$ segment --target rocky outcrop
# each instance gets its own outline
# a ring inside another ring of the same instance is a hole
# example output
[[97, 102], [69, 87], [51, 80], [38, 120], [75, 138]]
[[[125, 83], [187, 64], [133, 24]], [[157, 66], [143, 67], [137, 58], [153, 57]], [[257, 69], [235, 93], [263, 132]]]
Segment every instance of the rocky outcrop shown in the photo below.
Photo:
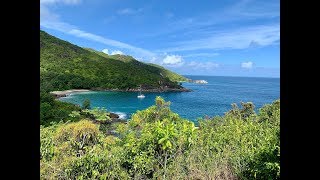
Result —
[[110, 117], [112, 121], [109, 123], [114, 123], [118, 122], [125, 123], [128, 121], [124, 119], [118, 119], [121, 117], [119, 115], [114, 113], [110, 112], [108, 116]]
[[120, 116], [114, 113], [110, 113], [109, 116], [110, 118], [114, 119], [118, 119], [119, 117]]
[[66, 97], [68, 95], [66, 94], [61, 94], [49, 93], [52, 95], [56, 98]]

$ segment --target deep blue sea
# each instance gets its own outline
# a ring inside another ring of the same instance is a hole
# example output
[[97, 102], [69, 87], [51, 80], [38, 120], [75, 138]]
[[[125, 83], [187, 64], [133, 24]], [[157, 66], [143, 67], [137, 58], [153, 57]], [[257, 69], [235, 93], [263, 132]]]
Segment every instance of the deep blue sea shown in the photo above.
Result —
[[268, 78], [246, 77], [233, 77], [211, 76], [185, 76], [194, 80], [200, 80], [202, 79], [208, 81], [208, 84], [182, 83], [184, 87], [194, 90], [191, 92], [149, 93], [143, 93], [146, 97], [142, 99], [137, 98], [138, 92], [85, 92], [72, 94], [66, 97], [61, 98], [59, 100], [81, 105], [85, 98], [91, 99], [91, 107], [104, 107], [109, 111], [117, 113], [123, 118], [130, 118], [132, 113], [134, 113], [138, 110], [142, 110], [154, 104], [156, 96], [162, 96], [167, 101], [171, 101], [171, 110], [177, 113], [182, 117], [194, 121], [205, 115], [211, 116], [222, 115], [226, 112], [231, 109], [231, 104], [236, 103], [240, 106], [240, 102], [253, 102], [257, 110], [265, 104], [271, 103], [275, 100], [280, 98], [280, 78]]

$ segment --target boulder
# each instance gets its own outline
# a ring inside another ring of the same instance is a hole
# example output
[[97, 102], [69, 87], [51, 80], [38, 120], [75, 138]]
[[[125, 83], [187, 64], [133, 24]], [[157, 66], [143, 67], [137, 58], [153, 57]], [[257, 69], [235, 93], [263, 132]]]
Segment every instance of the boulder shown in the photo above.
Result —
[[118, 119], [119, 117], [120, 116], [114, 113], [111, 113], [110, 111], [109, 117], [113, 119], [115, 118]]

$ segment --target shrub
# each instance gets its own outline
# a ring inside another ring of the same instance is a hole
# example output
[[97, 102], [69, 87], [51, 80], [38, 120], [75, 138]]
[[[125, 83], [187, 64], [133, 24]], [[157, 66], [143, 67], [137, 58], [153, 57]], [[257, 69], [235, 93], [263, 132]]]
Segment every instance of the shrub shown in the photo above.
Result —
[[120, 165], [123, 161], [123, 151], [120, 147], [116, 147], [110, 151], [97, 148], [83, 156], [78, 158], [71, 162], [64, 168], [64, 172], [66, 172], [68, 179], [129, 179], [126, 170]]
[[83, 120], [75, 123], [70, 123], [66, 125], [62, 126], [58, 128], [54, 137], [56, 144], [61, 144], [65, 142], [67, 142], [77, 154], [78, 155], [83, 155], [85, 152], [85, 147], [88, 146], [92, 146], [98, 143], [99, 131], [98, 127], [94, 124], [91, 122], [87, 120]]
[[53, 96], [48, 93], [42, 92], [40, 94], [40, 124], [44, 126], [49, 126], [51, 122], [59, 122], [61, 121], [66, 122], [70, 120], [72, 121], [76, 121], [81, 120], [77, 117], [73, 118], [68, 115], [73, 111], [78, 111], [81, 109], [80, 108], [73, 104], [54, 100]]
[[[150, 107], [143, 111], [139, 111], [132, 116], [132, 120], [128, 123], [127, 127], [122, 127], [120, 134], [121, 139], [127, 153], [127, 158], [126, 163], [132, 176], [138, 178], [161, 176], [166, 177], [167, 169], [170, 163], [172, 163], [177, 155], [182, 153], [186, 153], [193, 143], [195, 143], [196, 133], [194, 125], [192, 122], [182, 119], [176, 114], [170, 111], [169, 107], [170, 103], [164, 101], [161, 97], [156, 97], [156, 105]], [[154, 172], [158, 170], [158, 172]]]
[[109, 117], [110, 113], [109, 112], [108, 113], [106, 109], [102, 108], [95, 108], [91, 110], [87, 109], [83, 110], [83, 112], [86, 116], [87, 117], [93, 119], [91, 120], [95, 120], [99, 122], [111, 122], [111, 118]]
[[[170, 103], [157, 96], [155, 105], [135, 113], [127, 124], [117, 124], [117, 136], [108, 136], [100, 132], [99, 129], [109, 129], [105, 124], [97, 125], [88, 120], [82, 120], [78, 122], [54, 123], [48, 127], [40, 127], [41, 134], [40, 139], [40, 153], [41, 179], [280, 179], [280, 100], [276, 101], [259, 109], [258, 115], [253, 110], [253, 104], [242, 104], [242, 109], [235, 107], [224, 116], [200, 120], [198, 128], [191, 122], [180, 117], [169, 109]], [[95, 110], [84, 110], [90, 112]], [[78, 112], [73, 114], [78, 116]]]

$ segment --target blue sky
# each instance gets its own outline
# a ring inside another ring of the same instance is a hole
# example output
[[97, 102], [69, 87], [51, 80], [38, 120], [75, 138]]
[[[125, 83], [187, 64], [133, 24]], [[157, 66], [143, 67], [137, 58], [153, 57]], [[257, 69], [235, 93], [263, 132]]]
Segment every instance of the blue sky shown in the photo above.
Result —
[[148, 1], [134, 0], [40, 0], [40, 28], [48, 33], [82, 47], [89, 47], [110, 54], [125, 54], [130, 55], [141, 61], [155, 63], [181, 74], [188, 75], [248, 76], [263, 77], [280, 77], [280, 0], [225, 0], [221, 1], [215, 0], [203, 0], [199, 1], [191, 0], [184, 1], [180, 0], [152, 0]]

